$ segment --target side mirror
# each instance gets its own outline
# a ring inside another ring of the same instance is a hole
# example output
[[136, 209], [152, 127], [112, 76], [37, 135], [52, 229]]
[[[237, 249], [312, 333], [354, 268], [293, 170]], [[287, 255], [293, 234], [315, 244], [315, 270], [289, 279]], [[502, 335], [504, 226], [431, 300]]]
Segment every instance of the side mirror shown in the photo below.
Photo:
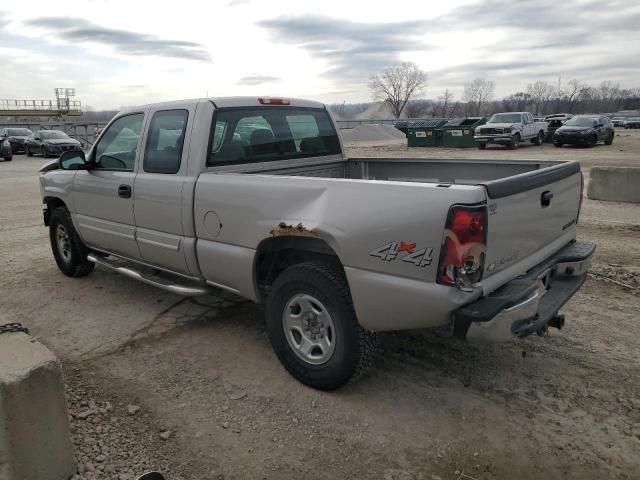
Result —
[[67, 151], [62, 153], [58, 160], [58, 165], [61, 170], [73, 170], [88, 169], [88, 163], [86, 159], [85, 155], [83, 151]]

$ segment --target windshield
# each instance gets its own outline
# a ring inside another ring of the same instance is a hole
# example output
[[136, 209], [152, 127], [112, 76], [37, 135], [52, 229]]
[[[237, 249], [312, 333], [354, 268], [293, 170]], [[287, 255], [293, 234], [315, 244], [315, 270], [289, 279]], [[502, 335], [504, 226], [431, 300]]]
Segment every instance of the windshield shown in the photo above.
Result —
[[11, 136], [27, 136], [31, 134], [32, 133], [29, 129], [21, 128], [10, 128], [12, 129], [8, 129], [8, 135]]
[[565, 121], [565, 125], [569, 126], [573, 126], [592, 127], [596, 125], [596, 120], [592, 118], [588, 117], [574, 117], [566, 122]]
[[494, 114], [490, 119], [488, 123], [521, 123], [521, 114]]
[[43, 139], [69, 139], [70, 137], [63, 132], [59, 131], [41, 131], [39, 136]]
[[325, 110], [305, 108], [284, 107], [263, 107], [259, 108], [242, 108], [222, 109], [217, 111], [211, 134], [211, 145], [207, 164], [211, 166], [238, 163], [264, 162], [297, 158], [337, 155], [341, 153], [338, 137], [328, 114]]

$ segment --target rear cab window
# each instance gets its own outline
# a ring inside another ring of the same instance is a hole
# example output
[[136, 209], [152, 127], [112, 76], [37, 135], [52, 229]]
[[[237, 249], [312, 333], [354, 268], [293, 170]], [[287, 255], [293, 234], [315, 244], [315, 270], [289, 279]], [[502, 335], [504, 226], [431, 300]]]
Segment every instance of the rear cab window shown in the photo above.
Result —
[[312, 157], [340, 155], [341, 151], [338, 137], [330, 117], [325, 109], [294, 107], [243, 107], [239, 108], [225, 108], [216, 110], [211, 130], [210, 143], [207, 166], [217, 166], [235, 164], [263, 162]]

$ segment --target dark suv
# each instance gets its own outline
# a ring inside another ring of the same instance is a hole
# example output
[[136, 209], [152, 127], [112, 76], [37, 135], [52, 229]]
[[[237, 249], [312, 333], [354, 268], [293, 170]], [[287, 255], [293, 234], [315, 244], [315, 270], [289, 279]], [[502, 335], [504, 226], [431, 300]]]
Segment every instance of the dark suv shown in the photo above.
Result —
[[5, 128], [0, 128], [0, 139], [5, 140], [5, 138], [9, 142], [11, 147], [12, 153], [23, 152], [25, 151], [25, 141], [28, 136], [31, 135], [32, 131], [26, 128], [20, 128], [9, 127]]
[[602, 141], [607, 145], [611, 145], [614, 138], [614, 127], [611, 121], [608, 117], [592, 115], [577, 115], [568, 120], [559, 128], [553, 133], [553, 142], [556, 147], [560, 147], [566, 144], [573, 145], [593, 146]]

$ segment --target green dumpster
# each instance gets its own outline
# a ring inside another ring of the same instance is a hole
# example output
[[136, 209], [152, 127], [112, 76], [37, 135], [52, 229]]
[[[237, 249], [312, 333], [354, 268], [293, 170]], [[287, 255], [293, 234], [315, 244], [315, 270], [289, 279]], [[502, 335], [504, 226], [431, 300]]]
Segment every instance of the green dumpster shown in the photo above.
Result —
[[474, 131], [476, 127], [486, 123], [487, 119], [484, 117], [467, 117], [465, 118], [459, 118], [450, 120], [447, 124], [442, 127], [444, 133], [443, 142], [443, 146], [447, 147], [468, 148], [478, 146], [474, 140]]
[[447, 123], [447, 119], [431, 119], [427, 120], [411, 122], [407, 128], [408, 147], [426, 147], [443, 146], [443, 131], [442, 127]]

